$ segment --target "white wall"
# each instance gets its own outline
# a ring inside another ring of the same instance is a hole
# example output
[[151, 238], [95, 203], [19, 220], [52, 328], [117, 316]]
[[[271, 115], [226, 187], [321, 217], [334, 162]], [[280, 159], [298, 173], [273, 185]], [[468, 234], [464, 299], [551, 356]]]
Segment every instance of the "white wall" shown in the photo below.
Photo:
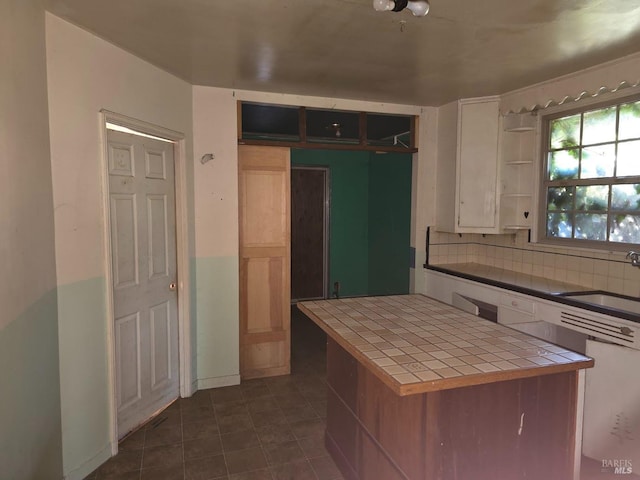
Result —
[[[603, 87], [608, 90], [616, 89], [622, 84], [640, 84], [640, 52], [612, 61], [554, 79], [536, 84], [501, 95], [501, 106], [500, 110], [504, 113], [511, 111], [519, 112], [523, 110], [530, 110], [537, 105], [546, 106], [551, 99], [556, 103], [560, 102], [566, 97], [570, 97], [563, 108], [572, 108], [582, 104]], [[583, 95], [585, 99], [576, 104], [572, 99], [578, 98]], [[605, 94], [599, 98], [605, 100], [609, 94]], [[627, 90], [629, 93], [634, 90]]]
[[110, 396], [109, 383], [106, 305], [104, 225], [99, 114], [101, 108], [183, 133], [187, 139], [187, 163], [190, 188], [186, 195], [192, 196], [192, 90], [191, 85], [52, 15], [46, 14], [46, 29], [49, 105], [55, 222], [58, 300], [64, 472], [71, 478], [82, 478], [111, 455], [110, 439], [112, 422], [109, 407]]
[[46, 60], [45, 54], [43, 9], [37, 1], [29, 0], [24, 2], [12, 0], [1, 4], [0, 50], [2, 57], [2, 80], [0, 84], [2, 114], [0, 118], [0, 146], [2, 154], [0, 180], [2, 227], [0, 231], [3, 259], [3, 271], [0, 295], [10, 301], [1, 302], [0, 329], [55, 286], [55, 264], [53, 260], [54, 235], [50, 208], [52, 199], [49, 158], [49, 135], [47, 119]]
[[0, 281], [0, 448], [0, 479], [60, 479], [62, 475], [59, 374], [53, 210], [47, 104], [46, 61], [44, 26], [44, 10], [40, 1], [33, 0], [10, 0], [0, 2], [0, 147], [0, 263], [2, 270]]
[[411, 237], [412, 245], [415, 249], [415, 268], [412, 272], [411, 283], [411, 291], [415, 293], [425, 293], [426, 289], [423, 265], [426, 261], [426, 229], [428, 225], [433, 225], [435, 221], [435, 211], [436, 189], [437, 185], [436, 170], [438, 147], [438, 107], [423, 107], [419, 118], [418, 141], [419, 152], [414, 154], [412, 192], [412, 206]]
[[[238, 221], [237, 154], [237, 105], [232, 90], [195, 86], [193, 90], [193, 108], [195, 175], [195, 275], [197, 288], [194, 305], [197, 321], [197, 339], [196, 344], [198, 389], [239, 383], [239, 302]], [[215, 159], [203, 165], [198, 160], [206, 153], [214, 153]]]

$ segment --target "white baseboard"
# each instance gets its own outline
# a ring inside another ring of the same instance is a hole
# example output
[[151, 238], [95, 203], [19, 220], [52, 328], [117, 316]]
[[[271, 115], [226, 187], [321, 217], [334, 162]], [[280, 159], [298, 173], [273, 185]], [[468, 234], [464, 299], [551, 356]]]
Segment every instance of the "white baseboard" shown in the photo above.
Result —
[[196, 379], [194, 379], [191, 384], [190, 389], [189, 396], [193, 395], [198, 389], [198, 380]]
[[240, 384], [240, 374], [236, 375], [232, 375], [219, 377], [209, 377], [211, 378], [198, 379], [197, 384], [197, 388], [198, 390], [214, 388], [236, 385]]
[[82, 464], [82, 465], [75, 468], [69, 472], [65, 473], [64, 480], [82, 480], [95, 470], [112, 456], [112, 448], [111, 444], [106, 444], [104, 448], [90, 459]]

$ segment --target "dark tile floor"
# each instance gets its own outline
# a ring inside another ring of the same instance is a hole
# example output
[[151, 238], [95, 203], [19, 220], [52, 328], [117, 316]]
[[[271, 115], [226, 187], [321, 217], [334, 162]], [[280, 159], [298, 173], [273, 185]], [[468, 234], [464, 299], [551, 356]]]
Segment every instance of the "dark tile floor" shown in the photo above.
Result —
[[238, 386], [199, 391], [191, 398], [177, 400], [147, 425], [121, 442], [118, 454], [89, 475], [88, 480], [308, 480], [326, 480], [343, 479], [324, 447], [324, 439], [326, 400], [326, 340], [323, 332], [296, 310], [292, 308], [292, 375], [247, 381]]
[[[326, 338], [322, 331], [293, 307], [292, 312], [292, 375], [243, 382], [238, 386], [199, 391], [193, 397], [176, 401], [147, 425], [130, 436], [119, 445], [120, 453], [98, 468], [86, 480], [331, 480], [343, 478], [324, 447], [324, 439], [326, 400]], [[583, 458], [581, 480], [606, 480], [619, 477], [602, 470], [597, 461]]]

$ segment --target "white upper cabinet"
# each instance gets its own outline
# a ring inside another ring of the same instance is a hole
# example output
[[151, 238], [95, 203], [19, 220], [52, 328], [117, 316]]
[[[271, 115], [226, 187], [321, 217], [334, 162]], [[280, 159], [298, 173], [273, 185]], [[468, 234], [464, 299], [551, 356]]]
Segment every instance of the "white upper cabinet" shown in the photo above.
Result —
[[499, 233], [500, 227], [498, 220], [498, 150], [500, 130], [499, 97], [484, 97], [459, 100], [440, 107], [438, 122], [438, 146], [436, 208], [436, 230], [457, 233]]

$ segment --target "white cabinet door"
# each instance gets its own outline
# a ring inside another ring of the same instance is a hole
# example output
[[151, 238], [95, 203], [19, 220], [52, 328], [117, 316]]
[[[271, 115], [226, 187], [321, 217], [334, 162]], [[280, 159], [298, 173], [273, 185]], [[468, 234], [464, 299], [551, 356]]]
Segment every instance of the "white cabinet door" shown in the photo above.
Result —
[[500, 303], [498, 311], [498, 323], [510, 326], [514, 324], [527, 323], [534, 322], [535, 303], [530, 299], [508, 292], [510, 293], [503, 293], [500, 297]]
[[499, 104], [497, 99], [485, 100], [460, 100], [459, 107], [458, 150], [458, 225], [459, 231], [471, 229], [484, 229], [493, 230], [496, 226], [497, 192], [498, 141], [499, 129]]
[[[586, 354], [595, 359], [595, 367], [586, 371], [586, 383], [583, 432], [583, 454], [598, 461], [628, 460], [630, 466], [636, 467], [634, 473], [640, 470], [640, 367], [640, 351], [633, 349], [597, 341], [588, 340]], [[615, 468], [606, 464], [604, 468], [615, 474]]]
[[481, 98], [459, 100], [440, 107], [438, 111], [438, 150], [436, 176], [437, 180], [436, 195], [436, 218], [435, 229], [439, 231], [461, 233], [499, 233], [497, 214], [498, 184], [499, 102], [498, 97], [483, 97]]
[[425, 283], [426, 287], [425, 294], [444, 303], [451, 304], [452, 300], [452, 296], [456, 282], [453, 278], [447, 275], [427, 270], [425, 272]]

